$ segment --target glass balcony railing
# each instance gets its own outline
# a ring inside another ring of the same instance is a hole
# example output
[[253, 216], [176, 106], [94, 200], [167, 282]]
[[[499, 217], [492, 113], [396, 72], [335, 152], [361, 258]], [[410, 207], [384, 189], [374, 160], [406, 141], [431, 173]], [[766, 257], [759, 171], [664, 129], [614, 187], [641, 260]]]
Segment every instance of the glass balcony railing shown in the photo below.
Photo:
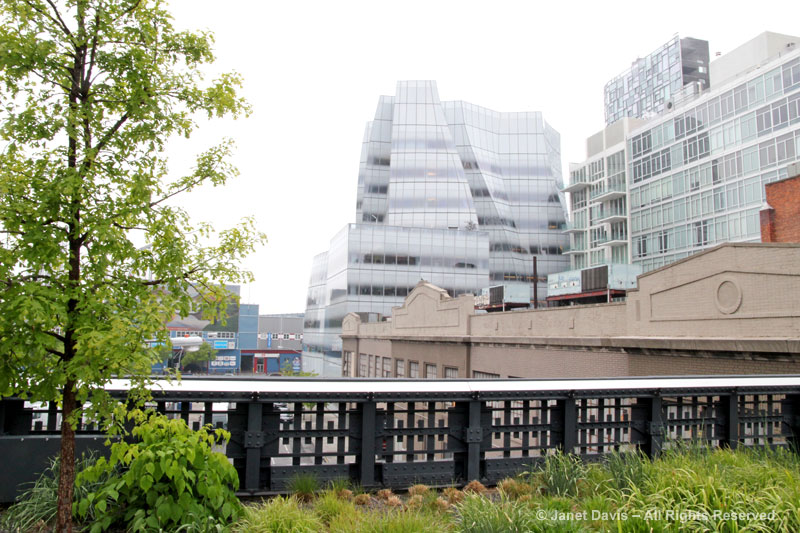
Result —
[[594, 241], [594, 246], [601, 246], [608, 243], [619, 242], [627, 242], [627, 233], [611, 233], [609, 234], [604, 234]]
[[615, 218], [626, 218], [627, 214], [626, 209], [622, 208], [618, 208], [614, 209], [604, 209], [600, 211], [597, 217], [596, 222], [600, 222], [604, 220]]
[[566, 233], [584, 231], [588, 228], [585, 224], [578, 224], [571, 222], [567, 222], [564, 224], [563, 231]]
[[613, 184], [608, 184], [604, 187], [602, 189], [591, 192], [590, 198], [594, 200], [606, 196], [617, 196], [624, 195], [626, 191], [625, 184], [623, 183], [611, 183]]

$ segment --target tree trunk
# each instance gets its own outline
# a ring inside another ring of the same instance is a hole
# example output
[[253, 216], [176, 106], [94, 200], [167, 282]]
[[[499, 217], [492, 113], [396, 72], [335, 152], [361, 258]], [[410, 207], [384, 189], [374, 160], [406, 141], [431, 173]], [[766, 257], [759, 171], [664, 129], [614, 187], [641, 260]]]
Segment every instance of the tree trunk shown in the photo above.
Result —
[[64, 388], [61, 433], [60, 472], [58, 484], [58, 492], [56, 533], [72, 533], [72, 508], [75, 474], [75, 432], [69, 422], [69, 418], [76, 408], [76, 400], [74, 386], [74, 381], [69, 379]]

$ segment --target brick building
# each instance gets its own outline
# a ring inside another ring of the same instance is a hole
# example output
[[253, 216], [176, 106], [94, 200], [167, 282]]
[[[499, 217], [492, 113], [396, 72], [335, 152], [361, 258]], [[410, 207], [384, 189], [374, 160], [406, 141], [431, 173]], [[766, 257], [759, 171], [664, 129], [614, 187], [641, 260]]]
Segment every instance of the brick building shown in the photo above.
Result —
[[796, 163], [789, 166], [789, 177], [765, 185], [765, 190], [767, 207], [760, 212], [762, 242], [779, 242], [800, 243], [800, 165]]
[[638, 276], [638, 289], [630, 291], [626, 302], [476, 315], [473, 298], [467, 295], [452, 298], [439, 288], [421, 281], [401, 306], [394, 308], [390, 320], [363, 323], [360, 316], [352, 313], [343, 320], [343, 375], [350, 377], [416, 377], [420, 378], [511, 377], [551, 378], [707, 374], [800, 374], [800, 244], [728, 243]]

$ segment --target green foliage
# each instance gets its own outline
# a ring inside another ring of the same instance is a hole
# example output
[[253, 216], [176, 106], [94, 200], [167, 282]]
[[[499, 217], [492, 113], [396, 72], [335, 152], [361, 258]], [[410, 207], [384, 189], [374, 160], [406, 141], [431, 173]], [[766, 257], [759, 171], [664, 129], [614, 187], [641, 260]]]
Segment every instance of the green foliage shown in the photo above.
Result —
[[341, 517], [331, 523], [330, 533], [437, 533], [444, 532], [449, 530], [447, 518], [424, 512], [410, 511], [403, 512], [370, 512], [364, 513], [355, 522], [347, 517]]
[[529, 507], [518, 502], [505, 499], [495, 502], [481, 495], [470, 493], [465, 498], [457, 507], [458, 519], [458, 530], [462, 533], [520, 533], [533, 531], [537, 524], [534, 514]]
[[319, 479], [312, 473], [297, 473], [289, 481], [288, 488], [299, 501], [306, 502], [312, 500], [320, 488]]
[[343, 489], [325, 491], [314, 503], [314, 512], [327, 527], [333, 521], [353, 520], [357, 519], [358, 512], [351, 501], [342, 499], [339, 495], [339, 490]]
[[650, 459], [638, 450], [633, 452], [613, 452], [606, 457], [605, 466], [605, 470], [611, 475], [611, 479], [617, 489], [625, 491], [629, 491], [635, 488], [643, 485], [646, 480], [650, 463]]
[[[39, 524], [50, 525], [54, 524], [57, 507], [57, 492], [60, 467], [60, 460], [58, 456], [50, 459], [50, 465], [30, 487], [24, 491], [16, 503], [7, 510], [0, 521], [0, 529], [15, 531], [29, 531]], [[116, 474], [112, 471], [108, 471], [93, 482], [75, 488], [74, 496], [76, 500], [84, 498], [90, 493], [94, 492]], [[81, 472], [94, 465], [97, 460], [96, 454], [90, 453], [82, 456], [76, 463], [76, 471]], [[95, 519], [93, 506], [88, 507], [85, 521], [90, 522]]]
[[320, 519], [312, 512], [301, 509], [296, 498], [276, 497], [257, 506], [246, 506], [242, 517], [232, 528], [233, 533], [316, 533], [323, 530], [323, 525]]
[[291, 362], [287, 360], [285, 360], [281, 368], [281, 375], [291, 377], [316, 377], [317, 374], [313, 372], [297, 371], [293, 370], [293, 366]]
[[215, 360], [218, 351], [212, 348], [210, 344], [205, 342], [200, 345], [196, 351], [188, 351], [181, 357], [181, 368], [187, 368], [191, 367], [202, 368], [206, 367], [203, 363]]
[[[0, 5], [0, 136], [4, 142], [0, 157], [0, 278], [3, 289], [0, 312], [0, 396], [19, 395], [33, 401], [62, 401], [66, 421], [62, 442], [63, 461], [71, 461], [74, 437], [70, 430], [82, 416], [102, 423], [115, 405], [102, 386], [114, 376], [131, 376], [135, 386], [144, 386], [158, 349], [149, 347], [146, 340], [166, 341], [164, 323], [176, 313], [186, 317], [200, 305], [205, 319], [220, 318], [231, 299], [224, 284], [250, 282], [253, 276], [239, 267], [241, 260], [265, 239], [251, 218], [228, 230], [217, 231], [209, 224], [192, 224], [185, 210], [174, 204], [175, 197], [205, 184], [221, 186], [238, 172], [228, 161], [234, 147], [230, 139], [205, 149], [185, 176], [169, 174], [166, 145], [172, 136], [190, 136], [199, 117], [242, 116], [250, 109], [236, 93], [242, 82], [236, 74], [224, 74], [209, 82], [203, 81], [204, 66], [214, 61], [211, 34], [176, 30], [162, 0], [5, 0]], [[63, 469], [65, 494], [71, 494], [71, 469]], [[59, 513], [64, 521], [69, 515], [69, 502], [63, 503]]]
[[586, 471], [584, 466], [579, 457], [572, 454], [566, 454], [560, 451], [556, 451], [556, 453], [547, 456], [534, 476], [538, 476], [549, 494], [560, 496], [572, 496], [577, 495], [580, 484], [585, 479]]
[[[85, 519], [90, 508], [94, 507], [95, 519], [91, 529], [92, 533], [106, 530], [112, 526], [122, 524], [131, 531], [148, 531], [154, 529], [175, 530], [182, 527], [188, 528], [201, 516], [207, 523], [224, 524], [235, 519], [240, 512], [240, 505], [234, 494], [238, 486], [238, 474], [225, 456], [212, 450], [213, 444], [229, 440], [229, 433], [219, 429], [212, 432], [206, 428], [193, 432], [182, 419], [169, 419], [162, 415], [133, 411], [130, 416], [139, 422], [132, 432], [137, 442], [131, 443], [120, 441], [112, 444], [109, 461], [102, 458], [78, 476], [78, 486], [96, 482], [105, 476], [107, 481], [75, 502], [74, 510], [81, 519]], [[108, 474], [115, 469], [123, 470], [119, 476], [108, 478]]]

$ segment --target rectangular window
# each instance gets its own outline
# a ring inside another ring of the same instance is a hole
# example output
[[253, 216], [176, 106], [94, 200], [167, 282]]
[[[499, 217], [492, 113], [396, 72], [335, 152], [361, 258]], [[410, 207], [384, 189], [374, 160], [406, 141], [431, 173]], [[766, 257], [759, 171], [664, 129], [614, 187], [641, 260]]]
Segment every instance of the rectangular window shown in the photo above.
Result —
[[385, 357], [383, 359], [383, 370], [382, 377], [386, 378], [391, 377], [391, 358]]
[[363, 353], [359, 353], [359, 365], [357, 377], [368, 377], [367, 355]]
[[402, 359], [396, 359], [395, 362], [395, 377], [400, 378], [405, 377], [405, 367], [404, 360]]
[[500, 374], [479, 371], [473, 371], [473, 378], [478, 379], [500, 379]]
[[437, 365], [435, 364], [426, 363], [425, 366], [425, 378], [428, 379], [436, 379], [437, 377]]
[[444, 367], [444, 378], [447, 379], [457, 379], [458, 377], [458, 368], [450, 367]]
[[415, 361], [409, 361], [409, 377], [412, 378], [419, 378], [419, 363]]

